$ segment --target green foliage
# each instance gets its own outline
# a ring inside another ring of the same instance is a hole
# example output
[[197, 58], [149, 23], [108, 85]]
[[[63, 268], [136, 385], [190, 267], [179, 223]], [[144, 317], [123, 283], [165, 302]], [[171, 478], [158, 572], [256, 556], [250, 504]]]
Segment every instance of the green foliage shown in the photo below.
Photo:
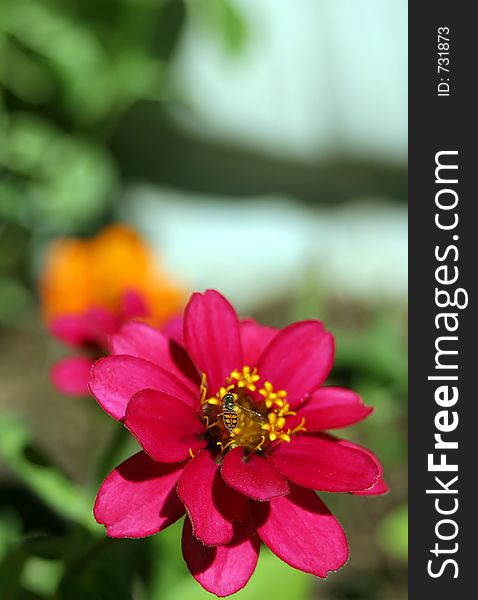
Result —
[[189, 5], [200, 21], [207, 30], [213, 33], [219, 34], [219, 38], [222, 43], [223, 47], [230, 55], [234, 55], [242, 51], [247, 41], [248, 33], [246, 23], [232, 0], [190, 0]]
[[10, 325], [19, 321], [25, 314], [33, 309], [34, 305], [30, 294], [27, 288], [13, 278], [9, 277], [4, 277], [0, 275], [0, 324], [5, 325]]
[[28, 431], [16, 418], [3, 415], [0, 421], [0, 456], [9, 469], [13, 472], [49, 506], [56, 510], [62, 515], [84, 525], [94, 531], [98, 531], [99, 527], [94, 522], [91, 510], [93, 499], [85, 491], [79, 488], [62, 474], [56, 465], [45, 459], [31, 443]]
[[4, 558], [13, 542], [17, 539], [20, 533], [20, 522], [14, 510], [11, 509], [7, 510], [2, 510], [0, 513], [0, 561]]
[[404, 331], [400, 330], [401, 323], [400, 315], [394, 315], [387, 312], [376, 312], [366, 328], [349, 328], [336, 330], [336, 337], [341, 341], [338, 345], [335, 364], [338, 369], [344, 366], [355, 369], [362, 374], [367, 374], [385, 383], [399, 386], [402, 392], [406, 390], [407, 360], [406, 346], [404, 336]]
[[20, 588], [20, 582], [22, 573], [27, 559], [27, 555], [24, 548], [22, 546], [18, 546], [17, 548], [6, 556], [0, 564], [0, 590], [3, 596], [8, 599], [18, 597], [18, 593]]
[[62, 561], [56, 560], [49, 560], [37, 557], [30, 557], [25, 564], [22, 574], [22, 584], [27, 589], [44, 596], [54, 593], [59, 582], [63, 569]]
[[99, 218], [109, 203], [116, 179], [113, 166], [109, 157], [98, 145], [79, 136], [66, 135], [43, 120], [26, 113], [10, 114], [7, 131], [8, 149], [0, 163], [9, 175], [3, 185], [0, 181], [0, 194], [5, 197], [0, 206], [2, 212], [12, 212], [14, 205], [23, 207], [19, 220], [28, 219], [38, 234], [73, 231]]
[[80, 551], [66, 563], [65, 572], [58, 589], [58, 596], [69, 600], [100, 599], [130, 600], [133, 596], [134, 583], [139, 564], [144, 561], [143, 547], [145, 542], [132, 540], [112, 540], [104, 539], [99, 541], [82, 543], [79, 547]]
[[379, 544], [390, 556], [399, 560], [406, 562], [408, 558], [408, 513], [407, 504], [402, 504], [386, 515], [380, 523], [376, 533]]
[[161, 71], [159, 60], [150, 54], [151, 35], [144, 37], [144, 26], [140, 32], [130, 26], [129, 19], [134, 12], [136, 22], [140, 18], [143, 23], [154, 14], [154, 7], [146, 5], [133, 6], [126, 2], [111, 3], [110, 22], [117, 26], [123, 37], [118, 40], [118, 30], [114, 27], [107, 27], [106, 15], [96, 12], [92, 1], [67, 12], [62, 2], [36, 2], [32, 0], [7, 0], [3, 22], [7, 61], [2, 74], [2, 81], [7, 89], [32, 106], [39, 106], [50, 101], [58, 102], [68, 120], [78, 126], [90, 125], [116, 116], [134, 100], [149, 93]]
[[246, 35], [245, 24], [233, 4], [225, 0], [209, 0], [187, 6], [183, 0], [142, 1], [112, 0], [102, 3], [74, 0], [67, 5], [59, 0], [3, 0], [0, 24], [0, 94], [3, 86], [3, 103], [0, 95], [0, 137], [5, 143], [0, 144], [0, 216], [25, 224], [43, 237], [55, 234], [90, 230], [111, 208], [118, 186], [117, 170], [108, 145], [116, 124], [129, 107], [141, 99], [163, 100], [170, 94], [168, 67], [176, 52], [188, 17], [189, 7], [204, 22], [212, 23], [215, 33], [229, 50], [236, 52], [243, 47]]

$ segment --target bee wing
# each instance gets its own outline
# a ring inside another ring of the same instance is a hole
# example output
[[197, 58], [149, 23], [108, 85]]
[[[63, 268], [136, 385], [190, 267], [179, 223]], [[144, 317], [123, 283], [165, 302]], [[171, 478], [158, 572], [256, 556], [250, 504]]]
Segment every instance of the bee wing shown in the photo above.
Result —
[[267, 420], [264, 416], [257, 412], [247, 408], [240, 406], [240, 410], [246, 412], [250, 418], [251, 418], [259, 422], [263, 423]]

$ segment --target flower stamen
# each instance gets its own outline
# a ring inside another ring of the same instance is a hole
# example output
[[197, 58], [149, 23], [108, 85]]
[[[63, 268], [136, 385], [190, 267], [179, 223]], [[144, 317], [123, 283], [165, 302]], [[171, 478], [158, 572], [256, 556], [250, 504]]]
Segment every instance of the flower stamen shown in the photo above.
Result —
[[304, 427], [305, 423], [305, 419], [304, 416], [301, 420], [300, 424], [295, 427], [295, 428], [289, 433], [294, 434], [300, 431], [306, 431], [306, 428]]
[[286, 423], [285, 417], [280, 414], [280, 411], [277, 412], [273, 411], [267, 415], [268, 419], [268, 423], [262, 424], [262, 429], [268, 432], [269, 441], [273, 442], [277, 440], [278, 441], [283, 441], [290, 442], [291, 438], [290, 437], [291, 433], [292, 433], [290, 429], [284, 430], [284, 427]]
[[305, 430], [305, 418], [293, 429], [287, 427], [287, 417], [296, 416], [296, 412], [290, 409], [286, 390], [280, 389], [275, 391], [272, 382], [263, 381], [260, 390], [256, 384], [261, 378], [256, 368], [246, 367], [232, 371], [225, 383], [214, 396], [208, 396], [206, 374], [202, 375], [200, 397], [206, 429], [208, 440], [220, 448], [222, 455], [231, 447], [243, 447], [248, 454], [266, 450], [270, 443], [290, 442], [292, 435]]
[[219, 441], [215, 444], [220, 447], [222, 452], [234, 444], [236, 445], [234, 447], [238, 446], [237, 445], [236, 440], [233, 438], [232, 438], [225, 444], [224, 444], [220, 441]]
[[[206, 430], [208, 430], [218, 425], [219, 424], [219, 420], [214, 421], [216, 422], [211, 423], [209, 422], [209, 418], [206, 414], [204, 417], [204, 418], [206, 422]], [[219, 416], [221, 415], [216, 415]]]
[[274, 391], [274, 386], [269, 381], [265, 381], [262, 388], [259, 390], [259, 394], [261, 394], [264, 398], [265, 404], [267, 408], [271, 408], [275, 404], [278, 408], [283, 408], [285, 403], [285, 399], [287, 396], [287, 391], [283, 390]]
[[264, 435], [261, 436], [261, 440], [259, 443], [255, 448], [253, 448], [252, 452], [255, 452], [262, 451], [262, 447], [265, 442], [265, 438], [266, 439]]
[[203, 373], [201, 378], [200, 391], [200, 404], [202, 405], [206, 402], [207, 392], [207, 380], [206, 375], [207, 374]]
[[236, 381], [235, 385], [239, 388], [244, 388], [252, 392], [256, 391], [256, 383], [259, 381], [260, 377], [257, 372], [256, 368], [250, 369], [252, 368], [246, 365], [242, 369], [242, 371], [236, 370], [232, 371], [229, 380], [232, 381]]

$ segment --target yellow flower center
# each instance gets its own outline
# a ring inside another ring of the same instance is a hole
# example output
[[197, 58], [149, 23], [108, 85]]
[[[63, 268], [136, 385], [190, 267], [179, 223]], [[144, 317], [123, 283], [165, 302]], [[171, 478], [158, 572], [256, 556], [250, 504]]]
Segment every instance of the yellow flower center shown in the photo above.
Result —
[[209, 447], [223, 454], [233, 447], [243, 447], [248, 453], [265, 451], [272, 443], [291, 442], [291, 436], [300, 431], [305, 431], [305, 418], [293, 429], [287, 426], [287, 417], [296, 415], [296, 412], [291, 410], [287, 400], [287, 392], [283, 390], [274, 390], [273, 384], [268, 381], [262, 381], [257, 369], [246, 365], [240, 370], [233, 370], [225, 383], [215, 395], [210, 396], [205, 373], [202, 378], [200, 399], [203, 417], [206, 425], [206, 434]]

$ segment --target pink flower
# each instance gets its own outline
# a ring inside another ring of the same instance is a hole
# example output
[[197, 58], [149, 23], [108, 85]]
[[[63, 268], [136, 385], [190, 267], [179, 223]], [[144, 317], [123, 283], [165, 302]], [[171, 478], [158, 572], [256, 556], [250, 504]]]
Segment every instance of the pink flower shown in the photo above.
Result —
[[105, 354], [108, 349], [108, 341], [111, 335], [118, 331], [122, 324], [134, 318], [143, 318], [148, 316], [149, 312], [143, 299], [137, 292], [129, 291], [122, 295], [120, 308], [115, 311], [100, 307], [92, 307], [79, 314], [67, 314], [55, 317], [49, 325], [50, 333], [61, 341], [77, 350], [77, 354], [61, 359], [55, 363], [50, 373], [53, 384], [61, 393], [71, 396], [80, 396], [88, 394], [88, 385], [91, 369], [96, 359]]
[[107, 226], [90, 239], [61, 238], [52, 243], [46, 251], [39, 286], [43, 317], [53, 335], [78, 350], [78, 355], [59, 361], [52, 369], [51, 376], [54, 384], [60, 392], [70, 395], [87, 395], [90, 369], [95, 360], [106, 353], [109, 336], [117, 331], [124, 322], [133, 318], [144, 320], [156, 327], [164, 328], [168, 322], [181, 312], [183, 307], [184, 293], [158, 265], [156, 255], [138, 233], [125, 224], [114, 223]]
[[261, 541], [286, 563], [298, 569], [322, 577], [344, 565], [348, 557], [347, 541], [341, 526], [313, 490], [373, 495], [387, 491], [379, 461], [369, 450], [326, 434], [324, 430], [348, 426], [365, 418], [371, 411], [352, 390], [322, 386], [333, 364], [334, 340], [319, 321], [300, 321], [279, 331], [251, 320], [239, 321], [232, 306], [216, 291], [193, 295], [184, 313], [183, 332], [176, 331], [176, 342], [142, 323], [128, 323], [111, 340], [112, 355], [95, 362], [89, 389], [106, 412], [125, 424], [144, 449], [121, 464], [102, 482], [93, 511], [98, 522], [105, 525], [110, 537], [141, 537], [157, 533], [187, 513], [182, 538], [183, 556], [193, 577], [208, 591], [224, 597], [241, 589], [251, 577], [257, 562]]

